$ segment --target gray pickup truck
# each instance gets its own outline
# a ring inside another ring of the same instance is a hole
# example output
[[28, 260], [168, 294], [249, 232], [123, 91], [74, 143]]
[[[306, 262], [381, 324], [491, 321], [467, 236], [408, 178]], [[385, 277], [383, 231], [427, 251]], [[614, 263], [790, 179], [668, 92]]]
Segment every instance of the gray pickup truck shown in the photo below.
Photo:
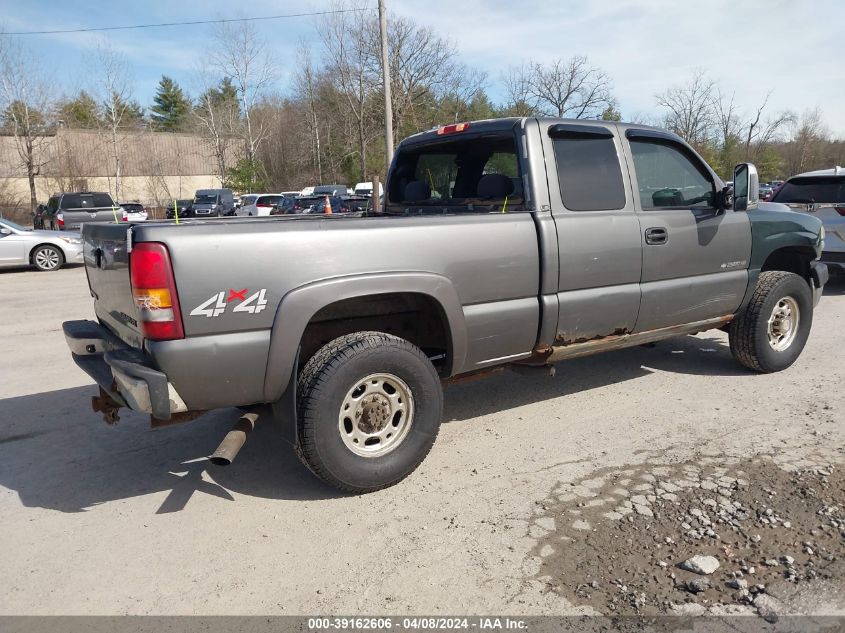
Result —
[[124, 209], [114, 203], [109, 193], [103, 192], [55, 193], [49, 200], [42, 218], [45, 228], [56, 230], [78, 231], [83, 224], [94, 222], [119, 222], [127, 220], [127, 215]]
[[346, 491], [367, 492], [395, 484], [412, 472], [432, 448], [441, 420], [444, 383], [510, 369], [548, 375], [557, 361], [717, 328], [727, 329], [734, 358], [752, 370], [769, 373], [790, 367], [803, 349], [828, 272], [818, 261], [825, 235], [817, 218], [757, 203], [757, 172], [750, 163], [737, 166], [731, 191], [686, 142], [663, 130], [615, 122], [520, 118], [451, 125], [407, 138], [398, 147], [388, 176], [384, 208], [370, 217], [315, 215], [244, 219], [83, 226], [84, 257], [97, 320], [65, 322], [64, 331], [74, 359], [102, 388], [93, 405], [111, 421], [121, 406], [151, 414], [153, 426], [187, 420], [213, 408], [238, 407], [246, 412], [211, 461], [229, 463], [255, 422], [259, 404], [269, 404], [279, 428], [308, 467], [322, 479]]

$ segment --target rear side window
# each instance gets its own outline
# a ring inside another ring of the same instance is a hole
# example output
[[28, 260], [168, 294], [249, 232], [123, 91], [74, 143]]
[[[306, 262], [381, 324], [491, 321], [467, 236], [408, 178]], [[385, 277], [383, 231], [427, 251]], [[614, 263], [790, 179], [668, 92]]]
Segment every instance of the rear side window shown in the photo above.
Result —
[[784, 203], [845, 203], [845, 176], [833, 177], [816, 177], [794, 178], [786, 182], [780, 191], [773, 197], [772, 201]]
[[510, 131], [480, 135], [462, 136], [436, 140], [420, 145], [413, 145], [399, 151], [389, 184], [387, 213], [455, 213], [470, 212], [481, 213], [523, 211], [524, 207], [521, 167], [518, 158], [514, 134]]
[[615, 210], [624, 208], [626, 200], [620, 165], [613, 138], [556, 138], [553, 142], [558, 177], [562, 199], [566, 208], [573, 211]]

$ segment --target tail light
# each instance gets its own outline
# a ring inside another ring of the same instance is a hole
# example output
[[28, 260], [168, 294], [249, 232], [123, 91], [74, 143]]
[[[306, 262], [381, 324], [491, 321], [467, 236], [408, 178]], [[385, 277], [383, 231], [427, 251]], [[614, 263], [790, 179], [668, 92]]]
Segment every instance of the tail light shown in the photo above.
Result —
[[140, 313], [141, 330], [145, 337], [152, 340], [171, 340], [184, 338], [182, 320], [172, 267], [168, 252], [164, 244], [155, 242], [144, 242], [136, 245], [130, 253], [130, 275], [133, 298]]
[[838, 205], [834, 207], [837, 212], [840, 216], [845, 216], [845, 205]]
[[63, 214], [61, 212], [56, 215], [57, 225], [60, 227], [64, 227], [65, 224]]

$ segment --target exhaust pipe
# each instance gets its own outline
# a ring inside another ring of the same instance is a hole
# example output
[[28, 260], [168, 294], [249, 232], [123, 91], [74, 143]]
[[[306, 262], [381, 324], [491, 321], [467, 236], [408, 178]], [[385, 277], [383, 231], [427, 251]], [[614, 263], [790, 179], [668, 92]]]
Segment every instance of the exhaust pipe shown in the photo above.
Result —
[[220, 466], [225, 466], [231, 464], [234, 460], [243, 446], [248, 436], [254, 428], [256, 422], [258, 418], [258, 413], [247, 412], [243, 414], [233, 428], [224, 438], [214, 453], [210, 456], [209, 460], [214, 464]]

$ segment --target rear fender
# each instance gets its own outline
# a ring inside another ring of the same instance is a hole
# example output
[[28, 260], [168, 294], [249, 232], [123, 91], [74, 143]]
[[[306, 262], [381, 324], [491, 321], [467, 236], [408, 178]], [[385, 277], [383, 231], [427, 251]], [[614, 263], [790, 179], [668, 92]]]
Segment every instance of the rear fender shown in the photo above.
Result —
[[320, 309], [338, 301], [359, 297], [393, 293], [416, 293], [430, 296], [439, 303], [447, 319], [452, 345], [451, 374], [457, 373], [464, 366], [467, 349], [467, 334], [461, 302], [454, 287], [449, 279], [437, 274], [422, 272], [399, 272], [355, 275], [334, 278], [305, 285], [288, 292], [282, 299], [277, 308], [273, 323], [264, 388], [265, 402], [276, 402], [282, 397], [295, 370], [300, 342], [309, 322]]

